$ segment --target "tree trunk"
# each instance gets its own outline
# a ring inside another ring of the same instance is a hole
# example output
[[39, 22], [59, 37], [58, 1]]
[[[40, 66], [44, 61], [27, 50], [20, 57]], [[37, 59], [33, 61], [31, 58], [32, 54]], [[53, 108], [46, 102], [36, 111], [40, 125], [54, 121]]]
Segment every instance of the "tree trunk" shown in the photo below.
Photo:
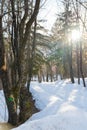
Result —
[[84, 87], [86, 87], [86, 85], [83, 72], [82, 59], [82, 43], [80, 41], [80, 71], [82, 78]]
[[45, 82], [45, 76], [46, 75], [42, 74], [43, 82]]
[[4, 92], [5, 98], [7, 105], [9, 115], [8, 113], [9, 116], [8, 121], [8, 122], [12, 124], [13, 125], [17, 125], [17, 120], [18, 122], [17, 117], [16, 106], [13, 95], [11, 91], [10, 84], [9, 82], [7, 70], [0, 70], [0, 76], [2, 83]]
[[49, 77], [48, 70], [48, 66], [47, 64], [46, 73], [46, 82], [49, 82]]
[[[76, 48], [77, 60], [77, 72], [78, 80], [78, 84], [80, 84], [80, 63], [79, 50], [79, 42], [78, 40], [76, 44]], [[78, 0], [76, 0], [76, 16], [77, 14], [76, 22], [78, 29], [79, 27], [79, 5]]]
[[9, 116], [8, 122], [14, 125], [18, 124], [17, 123], [17, 119], [16, 106], [13, 95], [11, 89], [11, 85], [10, 84], [8, 75], [7, 70], [5, 58], [5, 52], [3, 38], [2, 22], [2, 16], [0, 16], [0, 76], [2, 83], [4, 92], [5, 98], [7, 105]]
[[50, 81], [49, 80], [49, 76], [47, 71], [46, 78], [46, 82]]
[[73, 84], [74, 82], [73, 70], [72, 63], [72, 44], [71, 42], [69, 54], [68, 58], [70, 59], [68, 59], [69, 61], [70, 75], [71, 81]]
[[[33, 36], [34, 34], [32, 46], [31, 57], [28, 61], [28, 67], [29, 65], [28, 70], [29, 70], [28, 73], [29, 71], [28, 75], [27, 88], [29, 92], [30, 82], [32, 77], [33, 67], [34, 58], [35, 54], [36, 42], [36, 32], [37, 20], [35, 18], [34, 27], [34, 32]], [[30, 53], [29, 51], [28, 54]]]
[[38, 75], [38, 80], [40, 84], [42, 81], [42, 77], [41, 70], [39, 70]]
[[53, 82], [53, 76], [52, 69], [49, 71], [51, 71], [50, 74], [51, 82]]
[[76, 49], [77, 61], [77, 72], [78, 80], [78, 84], [80, 84], [80, 71], [79, 58], [79, 51], [78, 44], [76, 45]]

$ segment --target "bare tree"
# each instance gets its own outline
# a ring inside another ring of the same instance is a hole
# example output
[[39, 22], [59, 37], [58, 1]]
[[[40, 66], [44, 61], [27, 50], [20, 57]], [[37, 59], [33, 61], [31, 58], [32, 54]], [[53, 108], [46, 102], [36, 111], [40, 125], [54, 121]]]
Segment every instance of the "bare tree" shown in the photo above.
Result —
[[[21, 88], [24, 87], [25, 81], [22, 85], [22, 79], [24, 75], [23, 74], [21, 70], [23, 65], [22, 64], [24, 54], [24, 50], [26, 45], [28, 41], [28, 37], [30, 32], [30, 29], [37, 16], [39, 10], [40, 0], [36, 0], [35, 2], [35, 6], [33, 11], [31, 15], [30, 13], [30, 17], [28, 16], [29, 14], [29, 7], [30, 1], [28, 0], [24, 0], [22, 3], [24, 2], [24, 7], [22, 7], [22, 4], [18, 1], [16, 1], [10, 0], [10, 5], [8, 8], [9, 11], [4, 13], [3, 8], [4, 10], [4, 5], [7, 5], [3, 3], [6, 1], [4, 0], [2, 0], [2, 3], [0, 3], [0, 12], [1, 10], [0, 19], [0, 76], [3, 86], [3, 88], [7, 105], [9, 114], [9, 118], [8, 122], [9, 122], [14, 125], [16, 125], [18, 120], [17, 119], [17, 103], [18, 99], [17, 98], [21, 97], [20, 95], [21, 93], [19, 92], [23, 92]], [[10, 44], [12, 51], [12, 60], [11, 62], [12, 66], [11, 70], [12, 70], [10, 74], [11, 80], [13, 82], [10, 82], [8, 72], [9, 71], [6, 64], [5, 49], [5, 47], [3, 37], [3, 33], [2, 20], [5, 14], [6, 16], [8, 13], [10, 18], [11, 17], [12, 22], [12, 26], [10, 26], [11, 38], [11, 46]], [[22, 110], [27, 106], [22, 104], [22, 105], [20, 108], [20, 113], [22, 114], [23, 111]], [[24, 13], [23, 19], [21, 16], [23, 14], [21, 13], [21, 9], [23, 9]], [[29, 92], [25, 90], [25, 94], [27, 92]], [[22, 103], [24, 103], [22, 99], [21, 98]], [[26, 75], [25, 78], [26, 80]], [[26, 100], [25, 98], [24, 101]], [[32, 6], [31, 8], [33, 8]], [[33, 46], [32, 48], [34, 48]], [[23, 94], [22, 96], [24, 96]], [[24, 112], [26, 112], [25, 110]], [[32, 103], [32, 100], [31, 101]]]

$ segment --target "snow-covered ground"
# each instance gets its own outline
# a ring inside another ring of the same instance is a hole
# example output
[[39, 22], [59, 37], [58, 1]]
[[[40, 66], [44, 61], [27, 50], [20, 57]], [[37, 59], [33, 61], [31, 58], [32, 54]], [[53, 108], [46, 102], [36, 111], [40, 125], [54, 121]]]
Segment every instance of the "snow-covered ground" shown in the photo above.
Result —
[[[73, 84], [68, 80], [61, 80], [63, 81], [52, 82], [54, 83], [48, 82], [50, 83], [42, 82], [44, 83], [32, 82], [31, 84], [30, 91], [31, 91], [34, 98], [35, 99], [37, 108], [39, 108], [41, 111], [35, 114], [28, 120], [25, 123], [18, 127], [11, 130], [25, 130], [23, 129], [30, 130], [87, 130], [87, 88], [85, 88], [81, 85], [76, 84], [78, 83]], [[2, 120], [2, 116], [0, 116], [0, 120]]]
[[1, 89], [0, 91], [0, 123], [7, 122], [8, 118], [7, 106], [6, 105], [3, 91]]

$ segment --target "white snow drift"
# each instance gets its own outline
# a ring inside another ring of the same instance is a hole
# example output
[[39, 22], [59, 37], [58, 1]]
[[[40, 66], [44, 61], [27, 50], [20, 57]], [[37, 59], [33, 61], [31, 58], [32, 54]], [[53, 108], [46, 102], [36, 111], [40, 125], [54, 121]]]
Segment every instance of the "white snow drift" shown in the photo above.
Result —
[[[35, 114], [28, 120], [25, 123], [18, 127], [12, 130], [15, 130], [53, 130], [87, 130], [87, 88], [85, 88], [81, 85], [76, 84], [78, 83], [73, 84], [67, 80], [62, 80], [62, 81], [50, 83], [44, 83], [32, 82], [31, 85], [30, 90], [32, 93], [34, 100], [35, 98], [37, 108], [41, 110], [41, 111]], [[0, 116], [0, 121], [4, 120], [3, 116], [4, 115]]]

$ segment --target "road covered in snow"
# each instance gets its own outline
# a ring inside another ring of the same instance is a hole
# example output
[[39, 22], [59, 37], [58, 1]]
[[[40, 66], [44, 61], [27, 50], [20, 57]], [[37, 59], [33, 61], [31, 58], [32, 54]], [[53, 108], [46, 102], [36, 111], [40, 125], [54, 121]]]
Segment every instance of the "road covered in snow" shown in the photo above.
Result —
[[[35, 100], [35, 104], [37, 108], [41, 110], [41, 111], [33, 115], [32, 116], [32, 117], [23, 124], [20, 126], [12, 130], [50, 130], [87, 130], [87, 88], [85, 88], [81, 85], [76, 84], [78, 83], [73, 84], [68, 80], [63, 80], [61, 81], [53, 82], [45, 83], [47, 82], [40, 83], [36, 82], [32, 82], [31, 85], [30, 90]], [[0, 118], [1, 120], [1, 116]]]

